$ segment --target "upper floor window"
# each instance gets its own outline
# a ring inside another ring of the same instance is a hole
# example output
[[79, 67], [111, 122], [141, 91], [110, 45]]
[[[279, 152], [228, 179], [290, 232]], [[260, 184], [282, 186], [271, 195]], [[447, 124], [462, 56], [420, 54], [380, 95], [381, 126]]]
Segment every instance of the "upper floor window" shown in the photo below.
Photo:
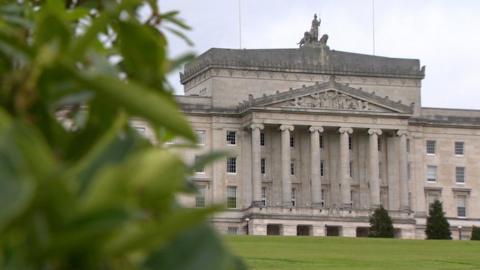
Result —
[[320, 143], [320, 148], [323, 149], [324, 147], [324, 140], [323, 135], [320, 135], [319, 140], [320, 140], [319, 145]]
[[325, 175], [325, 161], [323, 160], [321, 160], [320, 165], [320, 175], [323, 176]]
[[349, 136], [348, 139], [349, 150], [352, 150], [352, 137]]
[[350, 177], [353, 177], [353, 163], [354, 162], [350, 161], [349, 166], [349, 173]]
[[290, 147], [294, 147], [295, 143], [295, 139], [293, 135], [291, 136], [290, 137]]
[[437, 180], [437, 166], [428, 165], [427, 168], [427, 181], [430, 182], [436, 182]]
[[266, 206], [267, 204], [267, 189], [266, 187], [262, 187], [261, 192], [261, 202], [263, 206]]
[[382, 176], [383, 166], [382, 168], [383, 165], [381, 161], [379, 163], [379, 168], [378, 175], [381, 180], [382, 178], [383, 174]]
[[235, 173], [237, 172], [236, 167], [236, 157], [228, 157], [227, 160], [227, 173]]
[[406, 143], [406, 150], [408, 154], [410, 151], [410, 140], [411, 139], [407, 138]]
[[237, 187], [235, 186], [227, 186], [227, 208], [236, 208], [237, 206]]
[[196, 130], [197, 144], [200, 145], [205, 145], [206, 137], [205, 139], [205, 134], [206, 134], [205, 130]]
[[296, 188], [292, 188], [291, 191], [291, 198], [292, 206], [296, 206]]
[[381, 138], [378, 138], [377, 143], [377, 147], [378, 151], [382, 151], [381, 144], [382, 146], [382, 142]]
[[207, 186], [200, 186], [198, 189], [198, 193], [196, 195], [195, 199], [195, 203], [197, 208], [201, 208], [205, 207], [206, 187]]
[[455, 174], [456, 183], [465, 183], [465, 167], [456, 167]]
[[464, 155], [464, 142], [455, 142], [455, 147], [454, 152], [455, 150], [455, 155]]
[[265, 134], [266, 133], [262, 132], [260, 134], [260, 145], [263, 146], [265, 145]]
[[266, 160], [265, 158], [261, 158], [261, 174], [265, 174], [266, 172]]
[[[204, 173], [205, 171], [205, 167], [197, 167], [195, 168], [196, 172], [197, 173]], [[195, 156], [195, 164], [198, 164], [199, 157], [197, 156]]]
[[426, 143], [426, 153], [429, 154], [435, 154], [436, 152], [436, 141], [432, 140], [427, 140]]
[[290, 173], [291, 175], [295, 175], [295, 160], [292, 159], [290, 163]]
[[227, 131], [226, 136], [226, 140], [228, 145], [236, 145], [236, 131]]

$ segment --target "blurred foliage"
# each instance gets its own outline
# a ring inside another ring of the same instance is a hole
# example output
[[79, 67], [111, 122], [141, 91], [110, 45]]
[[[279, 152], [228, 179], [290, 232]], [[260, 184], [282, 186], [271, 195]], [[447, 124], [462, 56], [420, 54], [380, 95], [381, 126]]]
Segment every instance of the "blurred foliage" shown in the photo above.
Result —
[[[173, 12], [161, 13], [156, 0], [68, 0], [25, 1], [0, 1], [0, 269], [243, 269], [243, 263], [225, 250], [221, 241], [205, 220], [216, 208], [192, 209], [183, 208], [176, 200], [178, 192], [193, 193], [192, 183], [187, 180], [193, 168], [204, 164], [188, 166], [162, 143], [179, 136], [194, 145], [195, 136], [186, 119], [179, 111], [165, 76], [192, 56], [187, 55], [174, 59], [167, 59], [165, 31], [169, 31], [190, 42], [182, 32], [189, 27]], [[144, 119], [154, 131], [158, 145], [154, 146], [129, 126], [131, 118]], [[210, 161], [216, 154], [201, 158], [202, 163]]]

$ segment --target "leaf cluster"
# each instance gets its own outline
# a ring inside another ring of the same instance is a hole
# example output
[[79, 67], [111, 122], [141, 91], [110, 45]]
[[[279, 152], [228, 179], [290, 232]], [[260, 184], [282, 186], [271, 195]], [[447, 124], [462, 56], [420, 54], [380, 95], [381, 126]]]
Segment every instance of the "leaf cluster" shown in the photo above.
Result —
[[[182, 269], [195, 269], [195, 265], [202, 265], [203, 269], [242, 269], [242, 264], [225, 250], [221, 242], [204, 220], [218, 208], [190, 209], [181, 207], [176, 200], [177, 194], [195, 192], [188, 178], [192, 170], [172, 151], [164, 146], [164, 142], [178, 136], [193, 144], [196, 138], [186, 118], [180, 113], [165, 78], [167, 74], [189, 58], [168, 59], [164, 31], [173, 31], [184, 37], [181, 31], [188, 28], [177, 16], [177, 12], [160, 13], [157, 1], [137, 0], [110, 1], [74, 0], [1, 1], [0, 6], [0, 205], [0, 269], [173, 269], [172, 264]], [[151, 126], [158, 144], [154, 146], [129, 126], [131, 118], [141, 119]], [[203, 157], [202, 162], [210, 160], [214, 155]]]

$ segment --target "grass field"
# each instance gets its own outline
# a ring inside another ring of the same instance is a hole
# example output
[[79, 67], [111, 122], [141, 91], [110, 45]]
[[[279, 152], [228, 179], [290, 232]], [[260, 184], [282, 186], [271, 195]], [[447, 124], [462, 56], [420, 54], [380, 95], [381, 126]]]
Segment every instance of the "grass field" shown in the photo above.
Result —
[[226, 240], [227, 244], [235, 253], [244, 258], [251, 269], [265, 270], [270, 269], [278, 270], [283, 269], [295, 270], [318, 269], [333, 269], [337, 270], [346, 269], [410, 270], [419, 269], [425, 270], [450, 269], [480, 269], [480, 241], [400, 240], [386, 239], [351, 238], [331, 237], [327, 238], [305, 237], [257, 236], [227, 236]]

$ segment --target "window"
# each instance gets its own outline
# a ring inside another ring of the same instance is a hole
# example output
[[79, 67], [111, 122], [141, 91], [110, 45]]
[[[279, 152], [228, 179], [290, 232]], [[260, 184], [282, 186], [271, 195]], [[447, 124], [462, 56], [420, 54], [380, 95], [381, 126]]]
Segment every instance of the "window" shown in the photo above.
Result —
[[236, 131], [227, 131], [226, 138], [227, 144], [230, 145], [236, 145]]
[[350, 161], [349, 166], [349, 173], [350, 177], [353, 177], [353, 163], [354, 162]]
[[263, 206], [266, 206], [267, 204], [267, 199], [266, 197], [267, 189], [266, 187], [262, 187], [261, 192], [261, 201]]
[[456, 167], [455, 173], [456, 183], [465, 183], [465, 167]]
[[296, 188], [292, 188], [291, 193], [291, 198], [292, 206], [296, 206]]
[[290, 138], [290, 147], [294, 147], [295, 143], [295, 139], [293, 135], [291, 135]]
[[383, 170], [382, 165], [383, 165], [382, 162], [379, 162], [379, 170], [378, 174], [379, 172], [378, 176], [379, 174], [379, 179], [382, 179], [383, 174], [382, 173]]
[[426, 153], [429, 154], [435, 154], [436, 152], [436, 141], [431, 140], [427, 140], [426, 145]]
[[406, 145], [407, 150], [406, 148], [407, 153], [411, 152], [410, 151], [410, 139], [407, 138]]
[[[198, 167], [194, 168], [196, 169], [196, 173], [204, 173], [205, 171], [205, 167], [201, 166], [203, 167]], [[199, 157], [197, 156], [195, 156], [195, 164], [198, 164]]]
[[227, 160], [227, 173], [236, 173], [236, 157], [228, 157]]
[[265, 174], [266, 172], [266, 160], [267, 159], [263, 158], [261, 160], [261, 174]]
[[382, 151], [381, 145], [382, 143], [381, 138], [378, 138], [377, 143], [378, 144], [377, 147], [379, 152]]
[[407, 163], [407, 180], [410, 180], [411, 178], [411, 163], [409, 163], [411, 162]]
[[200, 145], [205, 145], [205, 139], [206, 141], [205, 134], [205, 130], [196, 130], [197, 144]]
[[325, 161], [323, 160], [321, 160], [320, 165], [320, 175], [323, 176], [325, 175]]
[[322, 189], [321, 192], [321, 205], [322, 207], [326, 206], [326, 198], [327, 194], [325, 189]]
[[455, 155], [464, 155], [464, 142], [455, 142], [455, 147], [454, 152], [455, 150]]
[[319, 138], [320, 142], [319, 145], [320, 143], [320, 148], [323, 149], [324, 145], [323, 135], [319, 135], [321, 136]]
[[237, 196], [236, 198], [237, 187], [235, 186], [227, 186], [227, 208], [236, 208], [237, 206]]
[[427, 181], [430, 182], [436, 182], [437, 180], [437, 166], [433, 166], [429, 165], [427, 167]]
[[205, 207], [205, 202], [206, 186], [200, 186], [196, 195], [195, 199], [195, 203], [197, 208], [201, 208]]
[[291, 160], [290, 165], [290, 173], [291, 175], [295, 175], [295, 160]]
[[352, 137], [349, 136], [348, 141], [349, 146], [349, 150], [352, 150]]
[[427, 201], [429, 209], [430, 209], [435, 201], [441, 201], [441, 197], [439, 192], [429, 192], [427, 195]]
[[263, 146], [265, 145], [265, 134], [266, 133], [262, 132], [260, 134], [260, 145]]
[[457, 195], [456, 198], [457, 212], [457, 216], [460, 217], [466, 217], [466, 204], [467, 206], [466, 198], [467, 200], [466, 195]]
[[238, 227], [228, 227], [227, 230], [227, 234], [232, 235], [237, 235], [238, 233]]

